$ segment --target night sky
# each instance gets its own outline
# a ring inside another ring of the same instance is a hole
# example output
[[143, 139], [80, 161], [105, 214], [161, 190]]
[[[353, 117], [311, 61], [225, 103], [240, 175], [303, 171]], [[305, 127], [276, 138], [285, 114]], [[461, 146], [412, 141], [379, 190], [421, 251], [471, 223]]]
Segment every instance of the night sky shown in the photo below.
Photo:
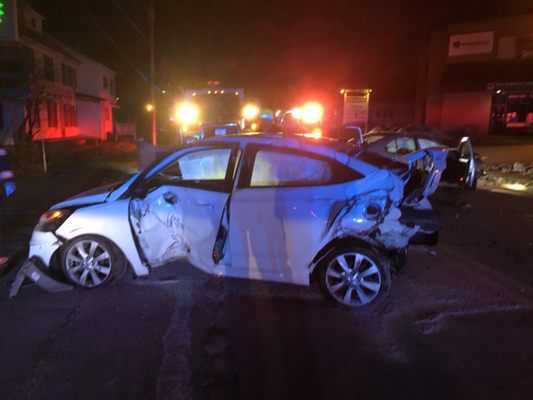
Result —
[[[305, 0], [275, 0], [259, 2], [239, 0], [196, 0], [192, 1], [156, 0], [156, 33], [158, 85], [173, 94], [182, 89], [204, 86], [208, 79], [220, 80], [223, 86], [243, 87], [248, 94], [274, 106], [288, 105], [305, 97], [326, 98], [344, 87], [372, 87], [376, 98], [386, 100], [408, 100], [413, 98], [418, 55], [430, 29], [448, 22], [533, 11], [533, 2], [524, 0], [498, 1], [450, 0], [425, 1], [421, 0], [371, 1], [337, 0], [323, 1]], [[147, 37], [147, 1], [105, 0], [35, 0], [30, 3], [47, 18], [46, 30], [116, 70], [119, 75], [119, 92], [126, 112], [135, 110], [147, 97], [148, 85], [131, 64], [148, 75], [148, 42], [129, 21], [128, 16]], [[123, 55], [118, 52], [111, 41], [122, 50]]]

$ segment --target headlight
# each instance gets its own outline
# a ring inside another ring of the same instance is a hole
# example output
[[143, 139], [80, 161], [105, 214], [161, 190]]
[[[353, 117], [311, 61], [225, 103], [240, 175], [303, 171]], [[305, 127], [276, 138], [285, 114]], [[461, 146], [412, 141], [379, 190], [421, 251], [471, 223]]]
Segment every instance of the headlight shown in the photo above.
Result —
[[304, 105], [301, 110], [301, 118], [304, 123], [309, 124], [314, 124], [319, 123], [322, 119], [324, 111], [322, 105], [318, 103], [314, 102], [309, 102]]
[[74, 211], [73, 209], [60, 209], [58, 210], [51, 210], [46, 212], [41, 216], [37, 225], [36, 230], [43, 232], [52, 232], [58, 229]]
[[255, 105], [251, 104], [246, 104], [242, 111], [242, 116], [247, 120], [252, 120], [256, 118], [259, 114], [260, 112], [259, 108]]
[[197, 122], [199, 118], [199, 110], [196, 105], [191, 103], [186, 102], [181, 104], [177, 107], [175, 119], [181, 124], [185, 125], [189, 125], [193, 124]]

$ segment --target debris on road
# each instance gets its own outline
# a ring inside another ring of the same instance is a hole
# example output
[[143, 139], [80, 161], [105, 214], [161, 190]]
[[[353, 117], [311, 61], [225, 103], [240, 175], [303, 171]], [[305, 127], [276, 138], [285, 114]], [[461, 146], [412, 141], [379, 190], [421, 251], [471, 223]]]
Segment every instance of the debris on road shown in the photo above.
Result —
[[30, 258], [24, 262], [18, 272], [9, 292], [9, 298], [11, 299], [17, 295], [26, 278], [28, 278], [40, 287], [49, 292], [55, 293], [72, 290], [73, 286], [56, 280], [51, 277], [41, 270], [33, 258]]

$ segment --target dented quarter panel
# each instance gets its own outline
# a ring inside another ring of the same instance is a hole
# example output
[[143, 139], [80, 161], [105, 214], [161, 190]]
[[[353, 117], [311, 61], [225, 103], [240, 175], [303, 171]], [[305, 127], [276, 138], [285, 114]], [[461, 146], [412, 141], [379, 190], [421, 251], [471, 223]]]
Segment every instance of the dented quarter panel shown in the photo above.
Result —
[[[248, 278], [271, 280], [307, 285], [309, 281], [309, 267], [318, 251], [334, 238], [346, 236], [364, 237], [376, 228], [378, 220], [370, 221], [364, 216], [367, 205], [378, 205], [383, 215], [389, 202], [401, 200], [402, 194], [402, 180], [386, 169], [378, 171], [360, 180], [334, 185], [308, 187], [248, 188], [235, 190], [232, 196], [230, 217], [229, 241], [231, 252], [231, 264], [222, 264], [218, 272], [224, 275]], [[339, 208], [339, 201], [344, 201], [345, 205], [336, 214], [331, 211]]]

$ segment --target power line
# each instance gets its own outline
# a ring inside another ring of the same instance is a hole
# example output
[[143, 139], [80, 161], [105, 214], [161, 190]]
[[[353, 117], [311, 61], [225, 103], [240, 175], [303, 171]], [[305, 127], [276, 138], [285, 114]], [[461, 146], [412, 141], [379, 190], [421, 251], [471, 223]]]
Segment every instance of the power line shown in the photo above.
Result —
[[144, 33], [127, 13], [117, 0], [113, 0], [113, 2], [118, 9], [119, 9], [123, 16], [127, 19], [130, 24], [144, 40], [148, 41], [148, 39]]
[[89, 16], [93, 21], [99, 28], [111, 44], [126, 61], [144, 81], [148, 81], [147, 75], [134, 63], [114, 40], [111, 36], [101, 24], [96, 17], [92, 12], [88, 6], [81, 0], [77, 0], [82, 6]]

